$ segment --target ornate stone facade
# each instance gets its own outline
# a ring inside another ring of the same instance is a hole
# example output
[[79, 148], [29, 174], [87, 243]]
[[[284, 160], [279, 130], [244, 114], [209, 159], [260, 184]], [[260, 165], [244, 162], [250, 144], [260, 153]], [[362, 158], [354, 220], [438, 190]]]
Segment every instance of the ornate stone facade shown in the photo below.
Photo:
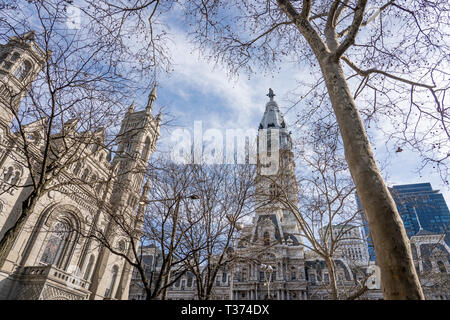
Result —
[[[131, 272], [124, 259], [113, 254], [90, 236], [94, 229], [108, 231], [116, 248], [126, 251], [128, 242], [116, 233], [109, 231], [115, 229], [110, 214], [131, 213], [136, 211], [148, 161], [158, 139], [161, 116], [155, 117], [151, 114], [156, 95], [155, 88], [149, 96], [147, 107], [140, 111], [134, 111], [134, 103], [124, 117], [118, 137], [116, 155], [111, 160], [111, 154], [104, 146], [104, 131], [77, 133], [78, 119], [72, 119], [65, 122], [63, 128], [67, 132], [94, 136], [96, 142], [85, 147], [86, 153], [80, 152], [75, 162], [62, 170], [58, 180], [66, 182], [41, 195], [32, 213], [27, 219], [4, 260], [0, 262], [0, 299], [127, 299]], [[23, 36], [11, 38], [7, 44], [0, 46], [0, 238], [15, 223], [21, 211], [21, 205], [33, 190], [24, 186], [30, 178], [29, 169], [23, 155], [23, 142], [11, 128], [14, 110], [19, 110], [20, 104], [28, 89], [44, 65], [46, 55], [33, 39], [35, 35], [31, 32]], [[47, 121], [43, 118], [24, 127], [29, 138], [29, 147], [35, 159], [39, 161]], [[83, 181], [87, 183], [70, 183], [70, 181]], [[106, 183], [95, 183], [100, 180]]]
[[[273, 90], [269, 90], [270, 101], [266, 104], [266, 109], [259, 127], [258, 140], [270, 141], [267, 160], [260, 157], [262, 149], [258, 153], [256, 185], [257, 197], [252, 224], [243, 226], [234, 244], [233, 254], [237, 257], [232, 264], [224, 266], [215, 279], [212, 299], [255, 300], [271, 299], [290, 300], [330, 299], [329, 287], [327, 281], [327, 270], [323, 259], [312, 253], [304, 250], [299, 226], [291, 210], [277, 200], [277, 196], [283, 191], [292, 204], [297, 204], [298, 187], [294, 171], [295, 166], [290, 133], [274, 98]], [[168, 299], [196, 299], [196, 288], [195, 279], [191, 274], [187, 273], [173, 284], [168, 292]], [[336, 268], [341, 288], [351, 290], [360, 277], [365, 275], [366, 268], [360, 269], [360, 275], [342, 259], [336, 259]], [[145, 292], [139, 284], [140, 278], [136, 273], [132, 283], [131, 299], [145, 299]], [[152, 251], [145, 251], [144, 261], [158, 261], [158, 252], [153, 247]], [[380, 290], [374, 288], [360, 298], [378, 299], [382, 296]], [[158, 263], [148, 266], [148, 272], [158, 272]], [[277, 166], [273, 170], [267, 170], [270, 161]], [[273, 148], [279, 145], [279, 153]]]

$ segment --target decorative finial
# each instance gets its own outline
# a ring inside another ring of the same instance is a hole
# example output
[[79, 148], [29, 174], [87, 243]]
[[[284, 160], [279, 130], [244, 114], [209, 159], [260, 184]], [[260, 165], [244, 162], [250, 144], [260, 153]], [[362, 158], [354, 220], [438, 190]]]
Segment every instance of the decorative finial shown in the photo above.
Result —
[[269, 89], [269, 93], [267, 95], [270, 99], [270, 101], [273, 101], [273, 97], [276, 95], [272, 92], [274, 91], [270, 88]]

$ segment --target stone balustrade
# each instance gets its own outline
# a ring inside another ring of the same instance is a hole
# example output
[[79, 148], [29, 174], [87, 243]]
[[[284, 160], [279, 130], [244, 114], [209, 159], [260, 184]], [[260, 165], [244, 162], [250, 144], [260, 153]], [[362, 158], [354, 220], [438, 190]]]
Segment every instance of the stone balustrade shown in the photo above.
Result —
[[80, 277], [59, 269], [52, 265], [47, 265], [45, 266], [28, 266], [23, 269], [22, 275], [26, 277], [29, 276], [37, 278], [43, 278], [67, 285], [67, 286], [76, 289], [78, 288], [86, 290], [89, 288], [90, 281], [85, 280]]

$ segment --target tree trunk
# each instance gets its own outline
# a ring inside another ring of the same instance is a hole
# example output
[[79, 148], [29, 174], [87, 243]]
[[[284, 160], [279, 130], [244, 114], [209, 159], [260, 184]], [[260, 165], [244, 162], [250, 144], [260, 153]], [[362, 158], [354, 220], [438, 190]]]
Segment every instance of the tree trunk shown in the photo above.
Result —
[[329, 278], [332, 296], [334, 300], [339, 300], [339, 296], [337, 286], [337, 284], [335, 272], [335, 268], [334, 261], [329, 257], [324, 257], [325, 263], [326, 263], [329, 275]]
[[0, 268], [3, 266], [10, 251], [15, 241], [26, 221], [28, 217], [33, 211], [38, 199], [38, 191], [34, 190], [22, 203], [21, 213], [15, 223], [6, 231], [4, 235], [0, 241]]
[[333, 60], [329, 54], [320, 64], [340, 130], [344, 145], [345, 155], [349, 168], [370, 227], [377, 259], [377, 264], [380, 269], [382, 288], [385, 299], [425, 299], [414, 267], [408, 238], [394, 201], [388, 189], [383, 180], [375, 161], [368, 138], [354, 100], [348, 87], [340, 62]]
[[369, 224], [377, 257], [377, 264], [381, 272], [381, 280], [383, 292], [385, 299], [425, 299], [414, 267], [408, 238], [395, 204], [383, 180], [376, 164], [366, 132], [343, 72], [338, 55], [331, 53], [309, 21], [307, 17], [310, 7], [304, 7], [300, 15], [288, 0], [277, 0], [281, 10], [293, 21], [312, 49], [320, 65], [323, 76], [326, 83], [329, 95], [340, 130], [344, 145], [346, 160]]

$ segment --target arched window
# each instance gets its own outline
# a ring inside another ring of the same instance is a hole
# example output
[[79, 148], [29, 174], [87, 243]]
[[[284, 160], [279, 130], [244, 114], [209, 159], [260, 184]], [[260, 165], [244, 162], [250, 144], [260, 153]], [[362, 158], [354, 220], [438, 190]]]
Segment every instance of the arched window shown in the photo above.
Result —
[[11, 165], [9, 168], [4, 170], [4, 174], [3, 178], [5, 182], [9, 182], [9, 181], [13, 175], [14, 168]]
[[147, 160], [149, 155], [150, 149], [150, 139], [148, 136], [145, 141], [144, 147], [142, 151], [141, 158], [143, 161]]
[[8, 52], [2, 52], [4, 53], [0, 53], [0, 64], [2, 64], [4, 62], [8, 55]]
[[124, 253], [126, 249], [126, 244], [124, 240], [120, 240], [117, 245], [117, 250], [122, 253]]
[[28, 60], [25, 60], [17, 67], [14, 73], [15, 77], [20, 81], [24, 80], [30, 72], [32, 65]]
[[437, 261], [437, 264], [440, 272], [442, 273], [446, 273], [447, 271], [445, 266], [443, 262], [441, 261]]
[[9, 167], [4, 169], [3, 174], [3, 180], [7, 183], [13, 186], [17, 186], [19, 184], [22, 174], [22, 172], [18, 167], [10, 166]]
[[98, 194], [100, 194], [102, 192], [103, 188], [103, 184], [100, 182], [99, 182], [96, 187], [96, 189], [95, 189]]
[[248, 270], [245, 268], [243, 268], [242, 273], [242, 281], [247, 281], [248, 279]]
[[89, 261], [86, 268], [83, 279], [86, 280], [88, 280], [93, 266], [95, 261], [95, 256], [92, 254], [89, 259]]
[[87, 179], [89, 175], [89, 169], [87, 168], [85, 168], [82, 175], [81, 180], [86, 181], [87, 181]]
[[70, 239], [70, 230], [68, 224], [65, 222], [59, 221], [54, 224], [49, 236], [43, 253], [41, 257], [40, 262], [44, 264], [52, 264], [60, 267], [62, 263], [64, 256], [67, 251], [68, 247], [68, 243]]
[[112, 269], [111, 278], [108, 286], [105, 292], [105, 297], [107, 298], [111, 298], [114, 288], [116, 280], [118, 273], [118, 269], [119, 269], [117, 265], [114, 265]]

